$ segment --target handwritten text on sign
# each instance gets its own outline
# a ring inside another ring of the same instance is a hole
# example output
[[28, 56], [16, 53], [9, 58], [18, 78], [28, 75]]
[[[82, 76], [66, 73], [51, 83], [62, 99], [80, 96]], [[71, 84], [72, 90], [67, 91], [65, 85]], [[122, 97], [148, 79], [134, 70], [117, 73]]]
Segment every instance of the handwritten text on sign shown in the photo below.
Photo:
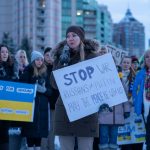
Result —
[[70, 121], [74, 121], [94, 113], [98, 111], [100, 105], [104, 103], [106, 103], [110, 105], [108, 106], [113, 106], [123, 102], [127, 101], [127, 98], [120, 80], [112, 57], [111, 54], [106, 54], [102, 56], [101, 56], [73, 65], [54, 71], [53, 73], [62, 98], [64, 104], [67, 112], [68, 117]]
[[107, 46], [109, 53], [110, 51], [115, 60], [117, 65], [120, 65], [121, 61], [124, 56], [128, 56], [128, 51], [123, 50], [115, 47], [111, 45], [106, 45], [106, 48]]

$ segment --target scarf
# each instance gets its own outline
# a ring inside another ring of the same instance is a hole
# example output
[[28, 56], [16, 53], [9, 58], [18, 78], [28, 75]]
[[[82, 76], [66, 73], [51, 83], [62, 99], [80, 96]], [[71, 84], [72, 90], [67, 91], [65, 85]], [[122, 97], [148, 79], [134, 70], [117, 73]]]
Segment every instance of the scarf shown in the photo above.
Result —
[[146, 72], [145, 85], [145, 95], [147, 100], [150, 101], [150, 71], [148, 71]]
[[132, 77], [129, 78], [131, 72], [129, 71], [131, 70], [123, 70], [122, 74], [123, 72], [123, 78], [122, 79], [125, 85], [128, 92], [127, 95], [129, 99], [131, 98], [132, 94], [133, 82], [134, 78]]
[[123, 74], [122, 79], [126, 86], [130, 85], [129, 84], [128, 75], [129, 77], [130, 70], [123, 70], [122, 72]]

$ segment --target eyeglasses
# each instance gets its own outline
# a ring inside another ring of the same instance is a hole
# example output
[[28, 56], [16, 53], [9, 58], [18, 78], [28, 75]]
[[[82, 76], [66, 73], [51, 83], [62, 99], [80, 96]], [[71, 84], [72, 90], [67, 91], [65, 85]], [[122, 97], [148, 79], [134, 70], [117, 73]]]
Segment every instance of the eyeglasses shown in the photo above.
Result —
[[25, 58], [25, 56], [20, 56], [20, 58]]

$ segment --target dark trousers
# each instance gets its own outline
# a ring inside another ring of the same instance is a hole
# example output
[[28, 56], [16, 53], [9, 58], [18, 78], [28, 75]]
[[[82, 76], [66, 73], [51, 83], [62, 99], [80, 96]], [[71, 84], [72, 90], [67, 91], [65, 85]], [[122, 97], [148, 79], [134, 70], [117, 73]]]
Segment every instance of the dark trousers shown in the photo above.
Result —
[[147, 118], [146, 129], [146, 140], [147, 150], [150, 150], [150, 113]]
[[9, 148], [8, 145], [9, 147], [8, 143], [9, 139], [8, 141], [8, 137], [4, 136], [6, 137], [3, 136], [1, 137], [0, 138], [0, 150], [9, 150]]
[[123, 145], [121, 146], [121, 150], [142, 150], [143, 146], [143, 143], [139, 143], [135, 144], [131, 144]]
[[4, 144], [0, 144], [0, 150], [9, 150], [8, 145], [8, 143], [2, 143]]
[[93, 150], [99, 150], [99, 143], [100, 139], [98, 137], [96, 138], [95, 136], [93, 143]]

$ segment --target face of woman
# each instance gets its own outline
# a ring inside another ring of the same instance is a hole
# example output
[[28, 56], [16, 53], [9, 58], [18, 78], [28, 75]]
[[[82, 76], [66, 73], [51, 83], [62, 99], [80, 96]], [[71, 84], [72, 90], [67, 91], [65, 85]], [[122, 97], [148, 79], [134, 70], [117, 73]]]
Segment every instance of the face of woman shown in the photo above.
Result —
[[138, 69], [139, 65], [137, 61], [133, 62], [132, 63], [132, 68], [136, 71]]
[[8, 51], [7, 47], [1, 47], [0, 53], [1, 57], [1, 60], [5, 62], [8, 60]]
[[45, 61], [41, 58], [37, 58], [35, 61], [35, 64], [37, 68], [40, 68], [44, 62]]
[[122, 63], [121, 65], [123, 70], [129, 70], [131, 66], [131, 58], [123, 58]]
[[150, 68], [150, 52], [148, 52], [145, 56], [145, 64], [148, 68], [149, 70]]
[[78, 49], [79, 46], [81, 41], [79, 36], [75, 33], [73, 32], [69, 32], [67, 35], [66, 39], [67, 41], [68, 46], [73, 49], [75, 50]]
[[20, 64], [23, 64], [21, 65], [25, 64], [26, 57], [24, 53], [20, 53], [19, 60]]

